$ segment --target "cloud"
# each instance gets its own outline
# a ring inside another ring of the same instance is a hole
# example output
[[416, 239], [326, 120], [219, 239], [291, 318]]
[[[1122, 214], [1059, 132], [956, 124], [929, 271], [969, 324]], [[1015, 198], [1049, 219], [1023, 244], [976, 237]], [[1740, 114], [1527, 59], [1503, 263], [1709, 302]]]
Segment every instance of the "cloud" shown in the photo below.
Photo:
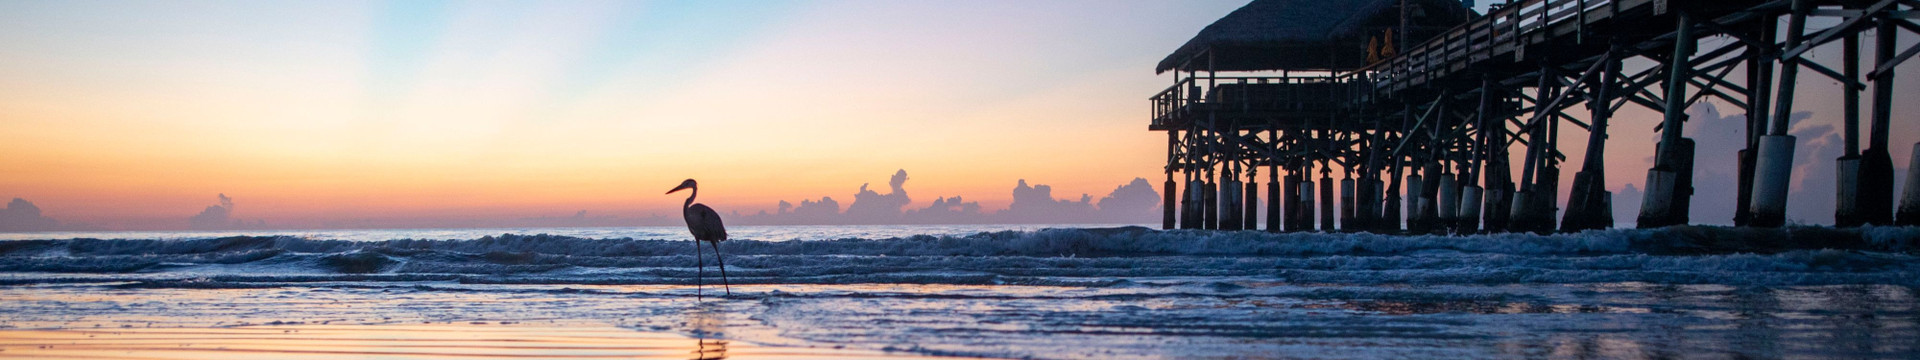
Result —
[[1118, 187], [1108, 195], [1101, 198], [1097, 204], [1103, 218], [1112, 219], [1130, 219], [1142, 222], [1149, 222], [1159, 219], [1161, 215], [1160, 201], [1162, 197], [1145, 178], [1135, 178], [1132, 182]]
[[1025, 180], [1021, 179], [1012, 191], [1014, 200], [1007, 209], [997, 213], [1006, 219], [1024, 222], [1069, 223], [1086, 222], [1090, 219], [1094, 209], [1090, 196], [1083, 194], [1079, 202], [1052, 198], [1052, 188], [1047, 185], [1029, 186]]
[[[1685, 135], [1695, 140], [1694, 169], [1694, 193], [1690, 199], [1689, 219], [1691, 223], [1731, 225], [1737, 207], [1739, 166], [1737, 152], [1746, 147], [1746, 114], [1722, 114], [1712, 102], [1700, 102], [1689, 109]], [[1820, 125], [1791, 131], [1797, 139], [1794, 180], [1789, 196], [1789, 218], [1802, 222], [1831, 223], [1833, 210], [1833, 159], [1839, 156], [1836, 148], [1827, 148], [1829, 136], [1834, 136], [1830, 125]], [[1790, 128], [1812, 117], [1811, 112], [1795, 112], [1789, 119]], [[1624, 202], [1638, 203], [1641, 199], [1615, 195], [1616, 208]], [[1807, 179], [1817, 179], [1810, 183], [1803, 183]], [[1813, 173], [1825, 175], [1807, 176]]]
[[902, 169], [897, 171], [889, 180], [890, 193], [884, 195], [868, 189], [868, 184], [862, 184], [859, 191], [855, 196], [854, 202], [847, 207], [845, 216], [852, 218], [868, 220], [874, 222], [890, 222], [887, 220], [895, 220], [902, 215], [902, 209], [912, 201], [903, 187], [908, 177], [906, 172]]
[[802, 200], [798, 207], [787, 201], [780, 201], [774, 213], [760, 212], [753, 215], [735, 215], [741, 224], [772, 225], [827, 224], [968, 224], [991, 223], [1148, 223], [1158, 220], [1160, 198], [1150, 183], [1140, 177], [1117, 188], [1101, 199], [1097, 206], [1090, 195], [1082, 194], [1078, 200], [1055, 199], [1050, 186], [1042, 184], [1030, 184], [1024, 179], [1018, 180], [1012, 191], [1014, 200], [1007, 209], [989, 213], [984, 211], [978, 202], [965, 201], [962, 196], [938, 197], [925, 207], [908, 209], [913, 202], [904, 186], [909, 176], [905, 170], [897, 170], [889, 180], [889, 193], [884, 194], [871, 190], [869, 184], [863, 184], [855, 194], [855, 200], [841, 213], [839, 204], [830, 197], [822, 197], [819, 201]]
[[1732, 224], [1736, 208], [1738, 195], [1737, 182], [1739, 171], [1737, 152], [1746, 146], [1746, 118], [1744, 114], [1722, 114], [1711, 102], [1701, 102], [1689, 109], [1686, 127], [1686, 135], [1695, 141], [1693, 185], [1694, 193], [1690, 199], [1689, 221], [1696, 224]]
[[789, 211], [785, 210], [787, 202], [781, 201], [783, 211], [779, 214], [777, 223], [788, 224], [832, 224], [840, 219], [840, 204], [830, 197], [823, 197], [818, 201], [802, 200], [799, 206], [793, 208]]
[[913, 210], [906, 215], [908, 222], [915, 223], [972, 223], [968, 220], [984, 220], [985, 215], [979, 202], [967, 202], [960, 196], [938, 198], [925, 208]]
[[218, 194], [219, 204], [208, 207], [201, 212], [188, 219], [190, 228], [196, 230], [225, 230], [255, 228], [264, 228], [264, 221], [258, 220], [251, 222], [231, 218], [235, 205], [231, 198], [223, 194]]
[[1644, 192], [1631, 183], [1627, 183], [1623, 188], [1613, 192], [1612, 203], [1613, 218], [1616, 223], [1625, 223], [1627, 227], [1631, 228], [1636, 220], [1644, 197]]
[[1832, 224], [1837, 207], [1837, 160], [1844, 152], [1842, 134], [1830, 123], [1790, 131], [1798, 143], [1796, 148], [1786, 216], [1789, 221], [1806, 224]]
[[20, 198], [14, 198], [4, 209], [0, 209], [0, 231], [48, 231], [60, 229], [60, 223], [53, 219], [43, 216], [41, 209], [31, 202]]

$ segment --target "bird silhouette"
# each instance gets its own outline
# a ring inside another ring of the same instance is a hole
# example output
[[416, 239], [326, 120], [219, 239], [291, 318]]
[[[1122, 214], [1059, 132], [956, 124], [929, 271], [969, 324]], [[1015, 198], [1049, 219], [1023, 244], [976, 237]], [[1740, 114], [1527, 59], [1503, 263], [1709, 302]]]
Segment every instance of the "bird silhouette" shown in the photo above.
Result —
[[677, 187], [667, 192], [669, 194], [683, 190], [692, 190], [683, 207], [683, 215], [690, 231], [696, 241], [696, 256], [698, 267], [698, 276], [696, 282], [696, 295], [701, 297], [701, 290], [704, 280], [704, 262], [699, 245], [701, 241], [709, 242], [715, 250], [717, 260], [721, 271], [726, 292], [730, 296], [730, 284], [727, 279], [724, 265], [724, 261], [721, 257], [718, 243], [727, 239], [727, 234], [721, 219], [718, 213], [706, 205], [694, 203], [698, 193], [697, 182], [693, 179], [687, 179]]

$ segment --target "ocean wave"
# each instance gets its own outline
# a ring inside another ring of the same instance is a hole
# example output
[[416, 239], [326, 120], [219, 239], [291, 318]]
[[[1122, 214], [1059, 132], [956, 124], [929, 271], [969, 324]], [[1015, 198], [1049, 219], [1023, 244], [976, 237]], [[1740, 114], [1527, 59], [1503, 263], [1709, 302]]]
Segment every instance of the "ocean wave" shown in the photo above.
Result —
[[[1717, 227], [1676, 227], [1652, 230], [1609, 230], [1553, 235], [1398, 236], [1363, 233], [1289, 233], [1160, 230], [1128, 227], [989, 232], [965, 236], [914, 236], [901, 238], [788, 241], [731, 240], [724, 243], [731, 280], [737, 283], [898, 283], [1111, 286], [1143, 277], [1247, 278], [1310, 283], [1464, 283], [1607, 282], [1799, 284], [1920, 283], [1920, 263], [1911, 250], [1920, 228], [1908, 227], [1746, 229]], [[213, 284], [244, 284], [364, 281], [457, 281], [471, 283], [616, 284], [683, 284], [699, 276], [690, 241], [657, 239], [595, 239], [559, 236], [506, 234], [465, 240], [422, 240], [348, 241], [277, 236], [179, 240], [33, 240], [0, 242], [0, 272], [14, 273], [14, 282], [56, 278], [29, 274], [125, 274], [110, 278], [152, 282], [150, 286], [207, 286], [186, 280], [213, 279]]]

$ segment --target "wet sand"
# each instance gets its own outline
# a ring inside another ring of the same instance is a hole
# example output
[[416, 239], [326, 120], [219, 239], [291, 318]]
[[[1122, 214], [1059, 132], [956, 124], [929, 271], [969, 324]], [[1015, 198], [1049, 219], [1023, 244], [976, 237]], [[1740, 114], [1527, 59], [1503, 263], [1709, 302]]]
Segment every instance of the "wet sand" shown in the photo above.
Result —
[[18, 329], [0, 330], [0, 358], [121, 359], [328, 359], [351, 358], [410, 359], [505, 358], [650, 359], [934, 359], [930, 357], [864, 350], [767, 346], [732, 340], [696, 338], [667, 333], [638, 331], [605, 324], [529, 324], [486, 322], [362, 325], [319, 324], [273, 325], [196, 328], [142, 328]]

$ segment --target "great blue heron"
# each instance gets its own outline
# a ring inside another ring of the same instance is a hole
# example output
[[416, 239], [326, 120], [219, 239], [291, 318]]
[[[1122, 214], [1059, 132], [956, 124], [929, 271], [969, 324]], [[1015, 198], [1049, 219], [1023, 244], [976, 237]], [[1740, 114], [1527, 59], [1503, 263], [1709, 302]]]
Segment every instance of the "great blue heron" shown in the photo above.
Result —
[[700, 240], [709, 242], [715, 250], [723, 278], [723, 285], [730, 297], [730, 285], [727, 280], [723, 261], [720, 257], [720, 251], [718, 243], [727, 239], [727, 234], [721, 219], [716, 211], [705, 205], [693, 203], [698, 194], [697, 183], [694, 179], [687, 179], [677, 187], [667, 192], [669, 194], [682, 190], [691, 190], [690, 195], [683, 205], [683, 215], [689, 229], [696, 241], [696, 255], [699, 276], [696, 281], [696, 295], [700, 295], [700, 289], [703, 285], [704, 271], [704, 262], [699, 245]]

